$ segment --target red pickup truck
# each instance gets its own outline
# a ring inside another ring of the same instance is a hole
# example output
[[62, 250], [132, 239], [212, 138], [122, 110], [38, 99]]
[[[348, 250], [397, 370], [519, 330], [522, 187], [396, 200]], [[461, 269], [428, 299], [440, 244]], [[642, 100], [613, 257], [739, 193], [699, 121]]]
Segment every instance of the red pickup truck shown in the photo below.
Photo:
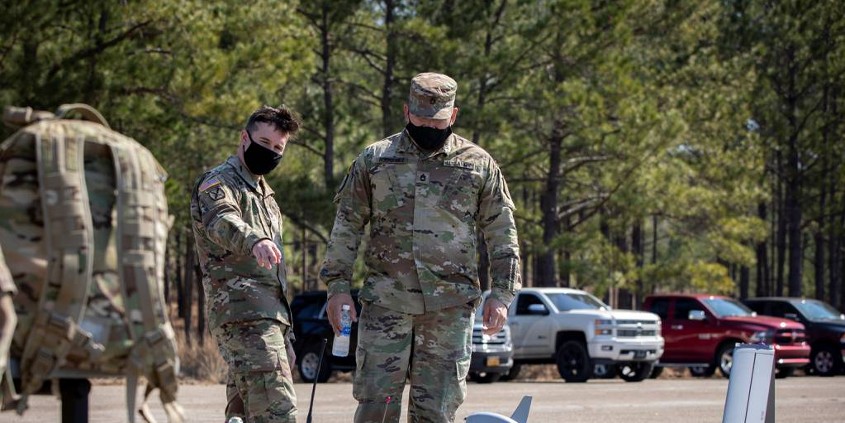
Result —
[[662, 318], [662, 335], [665, 341], [664, 352], [655, 369], [657, 375], [662, 367], [688, 367], [694, 376], [711, 376], [717, 367], [725, 378], [730, 376], [733, 350], [736, 343], [763, 343], [774, 347], [776, 366], [776, 377], [782, 378], [791, 375], [795, 369], [809, 364], [810, 347], [806, 341], [805, 327], [801, 324], [787, 319], [758, 315], [738, 301], [723, 296], [700, 294], [660, 294], [647, 297], [643, 304], [643, 310], [654, 313]]

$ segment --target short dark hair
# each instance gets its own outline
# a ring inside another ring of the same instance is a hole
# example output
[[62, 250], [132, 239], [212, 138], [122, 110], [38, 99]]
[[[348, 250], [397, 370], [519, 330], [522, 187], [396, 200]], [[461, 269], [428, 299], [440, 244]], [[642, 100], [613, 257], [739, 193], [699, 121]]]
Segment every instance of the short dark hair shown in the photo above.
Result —
[[273, 125], [275, 129], [287, 135], [291, 138], [295, 136], [301, 126], [301, 122], [298, 116], [294, 112], [284, 105], [281, 105], [276, 108], [264, 105], [251, 114], [246, 125], [246, 131], [255, 131], [257, 123], [262, 122]]

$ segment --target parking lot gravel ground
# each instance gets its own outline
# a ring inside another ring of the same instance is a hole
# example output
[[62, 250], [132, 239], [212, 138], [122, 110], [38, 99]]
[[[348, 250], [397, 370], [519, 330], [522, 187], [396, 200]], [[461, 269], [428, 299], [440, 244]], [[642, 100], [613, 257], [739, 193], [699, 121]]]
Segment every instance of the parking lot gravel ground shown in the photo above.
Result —
[[[568, 384], [561, 381], [523, 381], [486, 384], [468, 383], [468, 398], [458, 412], [457, 422], [463, 422], [466, 416], [474, 412], [487, 411], [509, 416], [524, 395], [534, 396], [528, 422], [537, 423], [553, 422], [568, 423], [594, 422], [609, 423], [646, 423], [663, 422], [706, 423], [721, 422], [729, 380], [714, 377], [706, 379], [658, 379], [629, 384], [618, 379], [591, 380], [581, 384]], [[776, 422], [781, 423], [845, 423], [845, 376], [826, 378], [804, 376], [776, 380]], [[355, 407], [350, 382], [318, 384], [312, 414], [313, 423], [351, 422]], [[224, 385], [182, 385], [178, 396], [186, 412], [188, 422], [223, 422]], [[119, 385], [94, 385], [90, 397], [90, 423], [109, 423], [126, 421], [125, 406], [125, 386]], [[51, 396], [32, 397], [30, 410], [22, 418], [9, 412], [0, 413], [0, 422], [59, 422], [59, 401]], [[312, 385], [299, 382], [296, 387], [300, 407], [299, 422], [306, 422]], [[159, 422], [167, 421], [157, 397], [152, 404], [153, 413]], [[407, 404], [405, 400], [402, 419], [404, 423]]]

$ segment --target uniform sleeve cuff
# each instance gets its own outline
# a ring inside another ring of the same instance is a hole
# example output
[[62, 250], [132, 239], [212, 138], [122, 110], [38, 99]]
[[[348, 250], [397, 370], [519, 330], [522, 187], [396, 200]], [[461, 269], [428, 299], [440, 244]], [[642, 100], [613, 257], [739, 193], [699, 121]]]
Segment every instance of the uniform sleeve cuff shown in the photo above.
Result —
[[245, 255], [252, 255], [252, 251], [257, 243], [258, 243], [264, 240], [270, 240], [270, 238], [260, 236], [255, 234], [252, 234], [247, 236], [247, 240], [246, 245], [248, 245], [248, 250]]
[[339, 294], [345, 294], [350, 295], [350, 286], [349, 282], [345, 281], [334, 281], [328, 284], [327, 297], [329, 299], [333, 296]]
[[499, 289], [493, 288], [488, 298], [492, 298], [497, 300], [509, 308], [511, 303], [515, 297], [515, 293]]

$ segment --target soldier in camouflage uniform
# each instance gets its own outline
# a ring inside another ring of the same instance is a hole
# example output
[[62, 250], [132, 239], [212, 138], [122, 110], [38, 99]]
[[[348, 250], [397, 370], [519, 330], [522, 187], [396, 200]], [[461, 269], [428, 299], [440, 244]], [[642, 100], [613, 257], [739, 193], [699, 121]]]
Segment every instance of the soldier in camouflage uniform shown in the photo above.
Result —
[[246, 422], [296, 422], [296, 399], [291, 372], [295, 359], [291, 345], [292, 337], [290, 308], [286, 299], [287, 284], [282, 246], [282, 218], [272, 190], [263, 176], [278, 166], [287, 141], [297, 133], [300, 124], [297, 117], [285, 107], [275, 108], [264, 106], [251, 115], [241, 136], [238, 152], [199, 178], [192, 193], [191, 213], [195, 238], [203, 275], [203, 284], [208, 306], [209, 325], [223, 357], [229, 366], [226, 419], [236, 416], [245, 417]]
[[321, 277], [328, 287], [328, 315], [337, 332], [341, 305], [353, 303], [349, 294], [355, 257], [366, 225], [371, 225], [365, 260], [368, 272], [359, 295], [362, 303], [353, 394], [358, 401], [355, 422], [398, 422], [401, 412], [401, 399], [406, 378], [410, 378], [409, 422], [452, 422], [466, 395], [466, 381], [471, 355], [471, 340], [474, 311], [481, 298], [476, 255], [477, 232], [481, 230], [487, 241], [492, 277], [490, 294], [482, 312], [487, 334], [497, 333], [505, 324], [507, 307], [520, 287], [519, 256], [513, 204], [500, 168], [486, 151], [450, 131], [459, 110], [453, 106], [458, 84], [450, 77], [434, 73], [424, 73], [412, 78], [409, 101], [403, 108], [408, 123], [405, 130], [367, 147], [354, 161], [336, 196], [337, 213]]

